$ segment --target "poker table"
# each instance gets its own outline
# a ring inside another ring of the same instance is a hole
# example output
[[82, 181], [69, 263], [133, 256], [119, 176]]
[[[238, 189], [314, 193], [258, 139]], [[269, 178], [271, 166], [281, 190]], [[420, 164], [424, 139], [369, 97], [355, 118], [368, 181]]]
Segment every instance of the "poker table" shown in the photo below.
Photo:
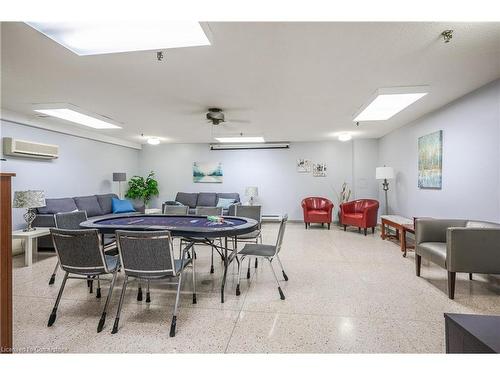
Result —
[[[233, 260], [239, 261], [236, 255], [237, 249], [237, 237], [254, 231], [258, 229], [258, 222], [250, 218], [225, 216], [222, 222], [209, 221], [207, 216], [185, 215], [155, 215], [133, 214], [125, 214], [123, 215], [113, 215], [112, 217], [91, 219], [81, 223], [80, 226], [83, 228], [99, 230], [102, 234], [114, 234], [116, 230], [156, 231], [161, 230], [168, 230], [173, 237], [182, 237], [187, 244], [184, 251], [191, 249], [195, 243], [202, 243], [217, 248], [223, 254], [224, 268], [224, 274], [221, 287], [221, 302], [224, 302], [224, 288], [226, 280], [228, 267]], [[216, 245], [213, 240], [217, 238], [225, 238], [223, 246]], [[233, 239], [233, 248], [228, 248], [228, 238]]]

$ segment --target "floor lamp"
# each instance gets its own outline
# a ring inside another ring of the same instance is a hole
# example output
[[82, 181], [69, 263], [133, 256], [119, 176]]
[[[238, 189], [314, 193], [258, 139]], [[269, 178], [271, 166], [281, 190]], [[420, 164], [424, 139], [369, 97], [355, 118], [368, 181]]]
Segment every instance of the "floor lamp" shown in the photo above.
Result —
[[383, 180], [382, 186], [385, 193], [385, 215], [388, 215], [388, 198], [387, 193], [389, 189], [389, 184], [388, 180], [390, 179], [394, 179], [394, 171], [392, 167], [389, 167], [386, 166], [382, 167], [377, 167], [376, 170], [376, 179], [379, 180]]
[[113, 180], [114, 182], [118, 182], [119, 186], [119, 198], [122, 199], [121, 182], [126, 181], [126, 173], [122, 172], [117, 172], [113, 173]]

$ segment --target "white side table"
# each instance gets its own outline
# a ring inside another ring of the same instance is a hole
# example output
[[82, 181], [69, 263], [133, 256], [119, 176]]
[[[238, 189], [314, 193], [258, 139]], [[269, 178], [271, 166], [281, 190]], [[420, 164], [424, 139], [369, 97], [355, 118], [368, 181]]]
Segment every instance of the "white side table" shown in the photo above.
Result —
[[50, 228], [46, 227], [37, 227], [36, 230], [31, 231], [27, 232], [20, 230], [13, 231], [12, 235], [12, 239], [19, 239], [24, 240], [25, 262], [25, 266], [31, 266], [33, 261], [33, 249], [37, 250], [38, 244], [38, 238], [45, 236], [50, 235]]
[[145, 214], [161, 214], [162, 212], [161, 208], [148, 208], [150, 209], [145, 209]]

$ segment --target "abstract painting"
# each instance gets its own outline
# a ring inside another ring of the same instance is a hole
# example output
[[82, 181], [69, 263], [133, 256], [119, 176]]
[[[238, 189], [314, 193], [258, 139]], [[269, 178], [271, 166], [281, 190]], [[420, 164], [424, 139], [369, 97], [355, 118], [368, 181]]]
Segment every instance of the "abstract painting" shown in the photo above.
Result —
[[327, 175], [327, 167], [326, 163], [314, 163], [312, 169], [314, 178], [315, 177], [326, 177]]
[[193, 183], [223, 183], [223, 174], [222, 163], [218, 162], [193, 162]]
[[442, 129], [433, 133], [423, 136], [418, 139], [418, 187], [424, 189], [442, 189], [442, 146], [443, 134]]
[[307, 173], [311, 172], [311, 164], [310, 160], [306, 159], [297, 159], [297, 165], [296, 163], [297, 171], [297, 172], [302, 173]]

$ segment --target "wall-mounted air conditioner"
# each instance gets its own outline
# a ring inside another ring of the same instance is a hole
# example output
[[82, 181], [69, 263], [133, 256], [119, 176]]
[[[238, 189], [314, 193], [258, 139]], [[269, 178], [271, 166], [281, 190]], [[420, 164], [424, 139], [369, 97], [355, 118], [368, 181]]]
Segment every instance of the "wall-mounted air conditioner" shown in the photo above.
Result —
[[18, 139], [14, 139], [9, 137], [3, 137], [3, 154], [7, 156], [27, 157], [32, 158], [49, 159], [53, 159], [58, 158], [58, 146], [56, 145], [45, 144], [32, 142]]

